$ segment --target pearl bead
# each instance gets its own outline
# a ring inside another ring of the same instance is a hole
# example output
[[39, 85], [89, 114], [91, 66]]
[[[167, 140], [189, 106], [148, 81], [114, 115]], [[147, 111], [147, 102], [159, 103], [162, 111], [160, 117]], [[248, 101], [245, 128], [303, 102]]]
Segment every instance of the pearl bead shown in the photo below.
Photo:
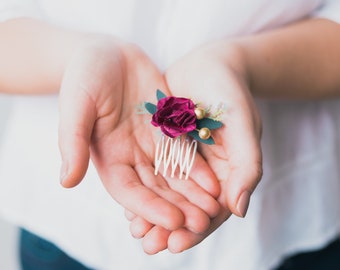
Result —
[[208, 128], [204, 127], [206, 128], [202, 128], [200, 129], [198, 134], [201, 139], [205, 140], [209, 139], [211, 135], [211, 131]]
[[205, 116], [205, 110], [201, 108], [195, 108], [194, 112], [195, 112], [197, 119], [200, 120], [204, 118]]

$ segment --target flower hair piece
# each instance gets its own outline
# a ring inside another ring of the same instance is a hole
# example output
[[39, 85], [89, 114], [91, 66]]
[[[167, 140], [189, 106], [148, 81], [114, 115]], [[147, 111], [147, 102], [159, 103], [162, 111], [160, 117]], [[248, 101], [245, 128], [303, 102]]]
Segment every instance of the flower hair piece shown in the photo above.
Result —
[[157, 175], [161, 165], [163, 164], [163, 176], [166, 176], [169, 168], [171, 166], [170, 175], [173, 179], [176, 169], [179, 169], [179, 180], [185, 175], [185, 179], [188, 179], [191, 170], [193, 166], [197, 149], [197, 142], [201, 142], [210, 145], [214, 144], [215, 142], [211, 135], [211, 131], [222, 127], [222, 122], [213, 119], [209, 117], [209, 113], [210, 109], [205, 109], [200, 105], [196, 104], [190, 99], [181, 97], [167, 96], [161, 91], [157, 89], [156, 96], [158, 101], [157, 105], [147, 102], [143, 103], [145, 108], [152, 116], [151, 124], [156, 127], [160, 128], [163, 134], [156, 146], [155, 159], [155, 175]]

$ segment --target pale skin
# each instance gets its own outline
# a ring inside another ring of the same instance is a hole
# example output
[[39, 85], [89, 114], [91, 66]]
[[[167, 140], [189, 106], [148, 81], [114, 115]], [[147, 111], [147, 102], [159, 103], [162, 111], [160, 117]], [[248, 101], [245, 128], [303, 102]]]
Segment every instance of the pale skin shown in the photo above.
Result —
[[[219, 146], [213, 147], [201, 146], [200, 152], [215, 173], [221, 184], [221, 194], [218, 199], [222, 210], [219, 216], [212, 219], [210, 228], [204, 234], [196, 234], [189, 231], [184, 228], [173, 232], [153, 227], [139, 217], [128, 212], [127, 216], [131, 221], [131, 232], [134, 236], [135, 226], [144, 238], [142, 243], [147, 247], [151, 246], [159, 252], [162, 245], [162, 240], [166, 239], [168, 249], [176, 253], [190, 248], [198, 244], [223, 223], [232, 213], [237, 215], [242, 216], [240, 197], [243, 191], [252, 193], [261, 176], [261, 153], [259, 143], [261, 135], [261, 122], [250, 94], [254, 96], [275, 99], [321, 99], [338, 98], [340, 94], [340, 25], [329, 21], [318, 19], [309, 19], [274, 31], [238, 39], [217, 41], [203, 46], [191, 52], [168, 69], [165, 75], [169, 87], [174, 95], [183, 94], [207, 101], [211, 105], [226, 99], [228, 109], [225, 120], [226, 128], [219, 130], [215, 136], [225, 138]], [[246, 210], [247, 203], [242, 205]], [[155, 237], [153, 230], [158, 232]]]
[[[144, 53], [134, 46], [107, 36], [88, 35], [57, 28], [29, 19], [16, 19], [0, 25], [0, 60], [0, 89], [9, 93], [32, 94], [56, 93], [60, 90], [60, 146], [63, 162], [61, 174], [62, 184], [66, 187], [72, 187], [78, 184], [86, 173], [88, 162], [91, 157], [106, 188], [112, 197], [124, 207], [131, 224], [132, 235], [139, 238], [144, 237], [143, 244], [145, 252], [153, 254], [167, 248], [174, 253], [188, 249], [199, 243], [223, 223], [232, 213], [243, 217], [246, 213], [250, 197], [262, 175], [260, 139], [261, 135], [261, 123], [252, 96], [276, 98], [327, 98], [340, 96], [340, 50], [340, 28], [337, 24], [324, 20], [307, 20], [279, 30], [240, 39], [218, 41], [201, 47], [181, 59], [162, 74]], [[156, 88], [161, 88], [168, 94], [188, 96], [214, 105], [224, 99], [228, 108], [223, 118], [224, 127], [214, 133], [216, 146], [200, 146], [200, 153], [189, 181], [175, 181], [153, 175], [152, 158], [156, 139], [151, 125], [144, 125], [136, 115], [134, 110], [136, 103], [147, 100], [152, 101]], [[127, 138], [118, 144], [116, 138]]]
[[[205, 231], [209, 226], [211, 218], [218, 214], [219, 206], [215, 199], [221, 190], [213, 173], [205, 161], [198, 157], [196, 166], [197, 170], [191, 176], [190, 181], [168, 182], [160, 175], [154, 176], [152, 168], [152, 159], [154, 148], [153, 129], [136, 114], [136, 105], [141, 101], [154, 99], [155, 90], [159, 87], [167, 90], [163, 76], [145, 54], [135, 46], [121, 42], [109, 36], [91, 35], [76, 33], [53, 27], [40, 22], [26, 19], [9, 21], [2, 25], [3, 37], [3, 42], [12, 56], [4, 53], [3, 58], [7, 61], [20, 59], [10, 67], [2, 66], [1, 88], [13, 93], [32, 94], [51, 93], [60, 91], [60, 126], [59, 130], [60, 148], [63, 160], [61, 175], [63, 187], [73, 187], [79, 183], [86, 172], [90, 156], [95, 163], [104, 185], [115, 200], [131, 211], [143, 217], [151, 223], [173, 230], [184, 226], [198, 233]], [[27, 46], [18, 48], [12, 44], [24, 44]], [[140, 92], [135, 89], [146, 89]], [[32, 76], [27, 76], [27, 71]]]
[[[195, 234], [183, 228], [172, 232], [150, 224], [127, 210], [127, 216], [131, 223], [131, 231], [133, 236], [136, 229], [144, 237], [143, 244], [155, 252], [160, 251], [162, 246], [167, 246], [169, 250], [175, 253], [191, 248], [203, 240], [226, 220], [232, 213], [242, 215], [241, 206], [234, 202], [241, 203], [240, 197], [244, 191], [252, 193], [261, 175], [261, 154], [259, 143], [261, 132], [261, 121], [254, 105], [250, 94], [261, 97], [287, 99], [313, 99], [338, 98], [340, 93], [340, 53], [338, 49], [340, 45], [340, 25], [324, 20], [306, 20], [281, 29], [253, 36], [232, 40], [215, 42], [198, 48], [174, 64], [165, 74], [168, 86], [175, 95], [185, 92], [188, 96], [214, 104], [224, 100], [229, 108], [226, 113], [225, 119], [226, 127], [216, 132], [215, 135], [218, 139], [222, 137], [221, 144], [215, 147], [201, 146], [200, 152], [214, 171], [221, 184], [221, 194], [218, 199], [221, 206], [221, 214], [212, 220], [210, 228], [204, 234]], [[246, 210], [247, 203], [242, 205]]]

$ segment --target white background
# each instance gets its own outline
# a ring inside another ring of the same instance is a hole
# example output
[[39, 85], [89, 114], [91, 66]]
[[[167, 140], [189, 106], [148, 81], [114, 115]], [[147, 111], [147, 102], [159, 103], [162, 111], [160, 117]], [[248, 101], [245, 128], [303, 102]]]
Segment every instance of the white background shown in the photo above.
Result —
[[18, 232], [17, 228], [10, 224], [0, 219], [0, 269], [5, 270], [17, 270], [19, 269], [19, 265], [17, 259], [17, 246], [18, 248], [17, 241]]
[[[5, 222], [0, 215], [0, 270], [19, 270], [19, 265], [17, 259], [17, 249], [18, 247], [17, 242], [18, 232], [17, 228], [6, 221]], [[11, 102], [10, 98], [6, 96], [0, 95], [0, 150], [1, 152], [2, 134], [6, 127], [6, 123], [10, 109]]]

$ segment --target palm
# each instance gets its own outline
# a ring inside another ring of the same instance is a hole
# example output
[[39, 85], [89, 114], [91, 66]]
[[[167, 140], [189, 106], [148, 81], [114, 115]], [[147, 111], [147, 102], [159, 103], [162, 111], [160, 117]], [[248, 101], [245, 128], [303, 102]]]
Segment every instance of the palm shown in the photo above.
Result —
[[[142, 217], [149, 222], [173, 230], [183, 226], [202, 233], [209, 225], [210, 217], [217, 215], [218, 207], [213, 197], [209, 193], [217, 195], [219, 191], [217, 183], [211, 176], [209, 168], [203, 159], [198, 159], [202, 169], [202, 177], [208, 179], [202, 188], [193, 181], [166, 181], [162, 176], [153, 174], [153, 158], [155, 146], [157, 139], [153, 127], [141, 116], [136, 114], [136, 105], [142, 101], [153, 100], [157, 88], [167, 89], [163, 78], [160, 73], [145, 55], [136, 48], [129, 46], [125, 49], [123, 55], [117, 55], [117, 49], [113, 46], [104, 46], [85, 52], [74, 59], [66, 73], [60, 95], [61, 120], [60, 127], [60, 144], [63, 157], [68, 159], [69, 172], [64, 185], [73, 186], [79, 182], [86, 171], [88, 160], [90, 155], [106, 188], [113, 198], [130, 211]], [[185, 192], [190, 189], [190, 193]]]
[[[204, 100], [209, 105], [218, 104], [221, 100], [225, 104], [226, 109], [223, 115], [224, 127], [215, 131], [216, 146], [209, 147], [205, 145], [201, 145], [200, 152], [216, 175], [221, 184], [221, 194], [218, 199], [221, 206], [221, 213], [212, 221], [210, 229], [203, 235], [195, 235], [183, 229], [173, 233], [170, 237], [169, 242], [178, 242], [178, 239], [188, 239], [182, 241], [182, 246], [178, 248], [183, 250], [192, 246], [201, 241], [219, 226], [233, 213], [244, 217], [249, 202], [243, 198], [243, 194], [250, 194], [255, 188], [261, 176], [261, 152], [260, 147], [261, 125], [260, 120], [251, 96], [244, 81], [240, 77], [234, 70], [230, 69], [223, 63], [204, 53], [196, 55], [189, 55], [188, 58], [178, 63], [178, 66], [169, 70], [168, 75], [168, 84], [172, 91], [185, 91], [199, 100]], [[174, 72], [178, 71], [182, 73], [186, 70], [186, 75], [182, 81], [174, 77]], [[199, 62], [201, 68], [195, 68]]]
[[212, 220], [208, 229], [202, 234], [194, 234], [184, 228], [170, 232], [157, 228], [163, 233], [153, 234], [151, 229], [144, 238], [146, 245], [152, 242], [167, 241], [166, 246], [174, 252], [182, 251], [195, 245], [201, 241], [217, 228], [233, 213], [243, 217], [248, 207], [248, 200], [243, 198], [254, 190], [261, 176], [261, 152], [260, 148], [261, 124], [254, 104], [245, 84], [234, 71], [228, 70], [224, 64], [217, 61], [209, 54], [192, 53], [171, 67], [166, 74], [167, 83], [173, 94], [192, 98], [196, 102], [203, 102], [207, 106], [216, 106], [222, 101], [226, 108], [222, 117], [223, 127], [212, 132], [216, 144], [211, 146], [200, 144], [199, 151], [213, 172], [216, 178], [220, 180], [221, 188], [221, 193], [218, 199], [220, 206], [219, 215]]

